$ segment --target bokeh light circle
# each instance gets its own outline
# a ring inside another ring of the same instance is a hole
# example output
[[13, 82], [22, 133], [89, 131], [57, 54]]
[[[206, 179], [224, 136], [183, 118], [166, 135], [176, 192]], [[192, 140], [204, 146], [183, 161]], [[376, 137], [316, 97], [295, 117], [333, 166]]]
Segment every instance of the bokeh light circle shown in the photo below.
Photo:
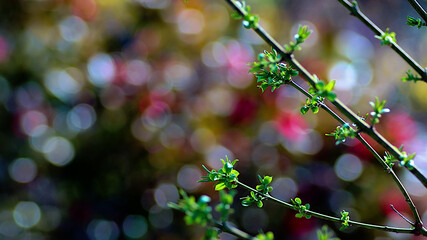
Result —
[[119, 228], [115, 222], [114, 221], [110, 221], [103, 219], [93, 219], [89, 224], [87, 228], [87, 233], [90, 239], [93, 240], [115, 240], [119, 238], [120, 232]]
[[56, 137], [56, 136], [48, 139], [43, 146], [43, 150], [42, 150], [44, 154], [46, 159], [51, 163], [57, 166], [64, 166], [68, 164], [73, 158], [74, 156], [74, 148], [70, 141], [62, 137]]
[[89, 61], [87, 66], [88, 72], [89, 81], [94, 85], [98, 87], [104, 87], [108, 85], [112, 82], [114, 77], [116, 73], [116, 70], [114, 62], [111, 56], [107, 54], [103, 53], [101, 53], [92, 57]]
[[87, 104], [80, 104], [76, 106], [67, 114], [67, 124], [69, 128], [76, 132], [77, 132], [89, 129], [94, 123], [96, 120], [96, 113], [92, 106], [91, 106]]
[[200, 170], [200, 169], [193, 165], [184, 165], [179, 171], [177, 175], [177, 181], [179, 186], [187, 191], [191, 192], [194, 191], [200, 187], [200, 183], [196, 182], [201, 178], [202, 174]]
[[15, 207], [13, 212], [13, 216], [15, 221], [18, 226], [25, 228], [30, 228], [36, 225], [40, 220], [41, 216], [41, 212], [39, 207], [36, 203], [29, 201], [20, 201]]
[[37, 174], [37, 166], [32, 159], [26, 158], [19, 158], [15, 160], [9, 165], [9, 174], [12, 179], [17, 182], [22, 183], [28, 183], [32, 181], [33, 181]]
[[88, 29], [86, 23], [80, 18], [76, 16], [69, 16], [60, 22], [59, 25], [61, 35], [66, 41], [73, 42], [77, 42], [82, 40], [86, 35], [88, 31]]
[[344, 154], [338, 158], [334, 166], [334, 170], [337, 176], [341, 179], [345, 181], [352, 181], [358, 178], [361, 174], [363, 170], [363, 166], [361, 160], [357, 157], [351, 154]]
[[135, 239], [143, 237], [146, 234], [148, 227], [146, 219], [143, 216], [139, 215], [128, 215], [123, 222], [123, 231], [124, 233], [127, 237]]
[[166, 205], [170, 202], [174, 202], [178, 201], [179, 197], [178, 191], [175, 185], [171, 184], [161, 184], [155, 189], [154, 196], [156, 202], [158, 206], [165, 208], [169, 206]]

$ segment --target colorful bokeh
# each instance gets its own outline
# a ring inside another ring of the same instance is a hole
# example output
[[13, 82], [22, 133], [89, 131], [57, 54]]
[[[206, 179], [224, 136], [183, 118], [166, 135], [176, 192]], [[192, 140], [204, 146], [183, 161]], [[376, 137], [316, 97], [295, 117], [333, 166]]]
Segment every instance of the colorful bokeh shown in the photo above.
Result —
[[[167, 0], [3, 0], [0, 8], [0, 239], [27, 239], [36, 240], [199, 239], [203, 236], [203, 228], [184, 225], [183, 214], [168, 208], [167, 203], [178, 201], [180, 189], [197, 196], [208, 193], [216, 204], [218, 197], [211, 184], [196, 183], [204, 173], [202, 165], [212, 168], [221, 167], [220, 158], [240, 159], [236, 165], [242, 182], [255, 186], [258, 174], [273, 176], [272, 195], [286, 201], [297, 196], [311, 204], [313, 210], [337, 216], [345, 208], [350, 214], [350, 219], [371, 223], [405, 227], [410, 226], [390, 208], [391, 203], [401, 213], [410, 218], [410, 210], [391, 178], [361, 144], [350, 139], [337, 147], [333, 138], [324, 136], [339, 124], [324, 112], [299, 114], [306, 97], [288, 85], [262, 94], [248, 66], [261, 51], [271, 49], [256, 34], [243, 28], [240, 22], [231, 19], [231, 8], [221, 0]], [[392, 111], [384, 116], [376, 128], [397, 146], [404, 145], [405, 152], [416, 153], [415, 164], [427, 175], [427, 107], [425, 83], [404, 83], [399, 80], [410, 67], [388, 47], [382, 47], [372, 32], [336, 1], [248, 0], [254, 12], [260, 15], [260, 23], [282, 44], [289, 42], [301, 24], [308, 25], [313, 32], [296, 56], [305, 67], [322, 79], [335, 80], [338, 97], [355, 111], [364, 114], [372, 110], [369, 104], [377, 95]], [[316, 239], [316, 230], [327, 223], [341, 239], [422, 239], [415, 236], [352, 228], [339, 232], [339, 225], [315, 219], [296, 219], [292, 211], [267, 201], [263, 208], [244, 208], [237, 203], [231, 219], [236, 226], [252, 234], [273, 231], [277, 239]], [[406, 1], [361, 1], [359, 6], [378, 26], [396, 31], [398, 43], [423, 66], [427, 66], [427, 31], [406, 26], [406, 15], [417, 16]], [[407, 170], [396, 168], [398, 174], [416, 204], [424, 222], [427, 222], [427, 191]], [[369, 139], [381, 155], [385, 150]], [[295, 81], [308, 88], [304, 80], [296, 77]], [[240, 188], [237, 198], [248, 194]], [[231, 235], [221, 234], [222, 239], [234, 239]]]

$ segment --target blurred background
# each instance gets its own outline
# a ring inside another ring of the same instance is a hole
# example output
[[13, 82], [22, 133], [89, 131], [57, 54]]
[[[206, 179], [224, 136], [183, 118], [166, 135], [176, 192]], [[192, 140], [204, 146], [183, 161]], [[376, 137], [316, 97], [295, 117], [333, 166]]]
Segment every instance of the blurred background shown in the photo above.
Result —
[[[334, 139], [324, 135], [335, 130], [338, 123], [324, 112], [301, 115], [299, 111], [306, 98], [291, 87], [284, 86], [274, 92], [261, 93], [247, 65], [262, 51], [270, 49], [252, 32], [244, 29], [239, 21], [230, 20], [231, 8], [222, 0], [192, 0], [186, 5], [180, 0], [2, 0], [0, 7], [0, 239], [50, 240], [63, 239], [95, 240], [138, 239], [201, 239], [203, 228], [185, 225], [182, 214], [167, 208], [167, 202], [178, 200], [179, 188], [194, 195], [210, 194], [214, 205], [219, 199], [212, 185], [195, 182], [204, 174], [201, 164], [213, 169], [221, 166], [220, 157], [238, 158], [237, 168], [242, 182], [255, 186], [258, 174], [273, 176], [273, 195], [286, 201], [298, 196], [314, 210], [336, 216], [344, 209], [350, 212], [350, 219], [393, 226], [410, 227], [388, 205], [393, 204], [398, 211], [412, 220], [409, 208], [392, 180], [361, 144], [351, 140], [336, 147]], [[322, 79], [337, 80], [336, 89], [339, 98], [357, 112], [364, 114], [372, 110], [368, 103], [378, 96], [392, 111], [382, 118], [377, 128], [393, 143], [410, 153], [417, 152], [415, 163], [427, 175], [427, 84], [400, 82], [409, 66], [388, 47], [381, 47], [373, 33], [336, 1], [249, 0], [254, 12], [260, 15], [260, 23], [282, 44], [289, 43], [301, 23], [307, 25], [313, 32], [296, 56], [305, 67]], [[293, 212], [267, 201], [262, 209], [255, 207], [242, 208], [236, 199], [236, 213], [230, 218], [237, 227], [256, 235], [258, 230], [273, 231], [277, 239], [315, 239], [316, 230], [327, 223], [341, 239], [422, 239], [413, 236], [353, 228], [338, 232], [338, 225], [315, 219], [296, 219]], [[405, 26], [406, 16], [419, 17], [406, 1], [387, 0], [383, 1], [360, 1], [361, 10], [384, 30], [388, 27], [397, 34], [397, 42], [423, 66], [427, 65], [427, 31]], [[427, 190], [406, 171], [396, 167], [397, 172], [416, 204], [423, 219], [427, 223]], [[304, 87], [309, 88], [300, 78], [294, 79]], [[385, 150], [372, 142], [381, 155]], [[240, 188], [238, 198], [248, 193]], [[222, 239], [235, 239], [229, 235], [222, 234]]]

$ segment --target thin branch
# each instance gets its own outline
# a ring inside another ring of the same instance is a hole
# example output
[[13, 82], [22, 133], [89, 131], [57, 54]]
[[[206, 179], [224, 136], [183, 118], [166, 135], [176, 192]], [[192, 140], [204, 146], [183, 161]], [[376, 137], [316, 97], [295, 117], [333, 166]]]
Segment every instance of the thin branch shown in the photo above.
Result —
[[392, 209], [393, 210], [402, 218], [408, 223], [412, 225], [416, 225], [414, 223], [409, 220], [409, 219], [404, 216], [399, 212], [396, 210], [392, 204], [390, 204], [390, 206]]
[[235, 236], [239, 238], [239, 239], [256, 240], [260, 240], [256, 237], [254, 237], [245, 232], [244, 232], [237, 228], [230, 226], [229, 225], [225, 223], [221, 223], [217, 221], [214, 221], [214, 226], [219, 229], [223, 232], [226, 232]]
[[[398, 177], [390, 166], [386, 164], [382, 158], [367, 142], [359, 133], [356, 137], [373, 155], [380, 164], [392, 177], [394, 181], [399, 188], [406, 201], [410, 208], [415, 219], [415, 224], [422, 222], [418, 212], [410, 196]], [[333, 111], [327, 106], [323, 103], [319, 104], [322, 108], [339, 122], [343, 124], [347, 123], [342, 119]], [[307, 91], [293, 81], [292, 80], [289, 84], [305, 95], [311, 99], [313, 97]]]
[[425, 22], [427, 23], [427, 13], [421, 5], [415, 0], [408, 0], [408, 1], [417, 12], [424, 21]]
[[[367, 17], [361, 12], [355, 1], [353, 2], [354, 4], [351, 3], [346, 0], [338, 0], [340, 3], [350, 11], [352, 15], [356, 17], [374, 32], [376, 35], [381, 36], [385, 33]], [[426, 70], [421, 67], [419, 63], [418, 63], [395, 42], [391, 42], [390, 47], [401, 57], [419, 74], [424, 82], [427, 82], [427, 75]]]
[[[349, 220], [348, 219], [348, 223], [354, 226], [361, 227], [369, 229], [373, 229], [385, 231], [389, 232], [404, 233], [414, 234], [417, 233], [415, 228], [400, 228], [378, 225], [370, 224]], [[273, 197], [267, 194], [264, 194], [251, 187], [245, 184], [238, 181], [236, 183], [240, 186], [247, 189], [248, 190], [255, 192], [260, 195], [264, 196], [264, 197], [282, 205], [290, 209], [295, 210], [294, 205]], [[339, 218], [319, 213], [314, 211], [308, 210], [304, 212], [314, 217], [334, 222], [338, 222], [341, 223], [344, 221]]]
[[[347, 117], [350, 121], [355, 123], [360, 131], [364, 132], [385, 148], [389, 152], [398, 159], [404, 159], [405, 157], [398, 148], [394, 146], [386, 139], [373, 128], [364, 121], [363, 121], [348, 107], [344, 104], [338, 99], [337, 99], [331, 103], [336, 107], [337, 107], [339, 111]], [[252, 29], [268, 44], [273, 48], [290, 64], [295, 68], [312, 87], [316, 88], [315, 85], [316, 80], [312, 74], [306, 69], [295, 59], [293, 55], [286, 52], [282, 45], [281, 45], [266, 32], [262, 27], [258, 25]], [[415, 165], [410, 167], [405, 166], [413, 175], [417, 177], [420, 182], [427, 188], [427, 178], [419, 171]], [[247, 15], [246, 11], [238, 6], [235, 1], [231, 0], [225, 0], [231, 7], [243, 17]]]

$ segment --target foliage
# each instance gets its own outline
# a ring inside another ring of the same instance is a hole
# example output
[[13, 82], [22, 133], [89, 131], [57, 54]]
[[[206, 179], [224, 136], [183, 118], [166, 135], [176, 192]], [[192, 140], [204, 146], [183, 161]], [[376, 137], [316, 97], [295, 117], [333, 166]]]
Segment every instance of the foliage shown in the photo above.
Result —
[[372, 102], [368, 103], [372, 106], [374, 111], [370, 112], [371, 118], [371, 126], [375, 125], [375, 124], [379, 123], [379, 118], [383, 117], [382, 116], [382, 114], [390, 112], [390, 109], [386, 108], [384, 108], [386, 101], [384, 100], [380, 102], [378, 98], [379, 97], [375, 97], [375, 102], [370, 101]]
[[242, 202], [242, 205], [246, 207], [251, 205], [252, 203], [256, 203], [260, 209], [263, 205], [263, 200], [266, 199], [266, 195], [274, 189], [270, 186], [268, 186], [271, 182], [272, 181], [272, 177], [268, 176], [263, 177], [262, 179], [258, 174], [258, 178], [261, 184], [256, 186], [256, 192], [251, 190], [250, 195], [249, 195], [245, 197], [241, 198]]
[[271, 52], [265, 51], [257, 56], [258, 61], [250, 64], [251, 68], [250, 68], [249, 72], [253, 72], [257, 79], [257, 83], [261, 83], [257, 86], [264, 92], [270, 86], [272, 92], [276, 89], [282, 85], [287, 84], [291, 81], [291, 77], [298, 75], [298, 71], [294, 70], [291, 66], [289, 66], [282, 62], [282, 57], [278, 53], [273, 48]]
[[274, 238], [274, 236], [272, 232], [266, 232], [268, 233], [263, 234], [265, 233], [261, 233], [256, 236], [259, 240], [273, 240]]
[[321, 229], [317, 230], [317, 234], [318, 240], [339, 240], [339, 238], [333, 237], [334, 233], [331, 231], [330, 230], [327, 225], [323, 225]]
[[285, 45], [285, 48], [288, 53], [291, 53], [295, 51], [296, 50], [301, 50], [301, 46], [300, 46], [309, 36], [312, 32], [311, 30], [308, 30], [308, 26], [304, 25], [300, 25], [298, 29], [298, 33], [294, 35], [295, 42], [291, 41], [290, 43]]
[[341, 216], [342, 224], [340, 229], [341, 231], [347, 229], [349, 226], [349, 212], [348, 212], [344, 210], [341, 212]]
[[427, 26], [427, 23], [423, 21], [419, 18], [417, 18], [417, 19], [410, 16], [407, 16], [407, 20], [406, 24], [410, 26], [415, 26], [419, 29], [424, 26]]
[[310, 219], [311, 217], [311, 215], [307, 213], [307, 209], [308, 211], [310, 208], [310, 204], [306, 203], [308, 204], [303, 205], [301, 199], [299, 198], [294, 198], [296, 199], [291, 199], [292, 204], [294, 205], [294, 209], [299, 212], [295, 215], [295, 217], [300, 218], [305, 217], [306, 219]]
[[391, 45], [392, 43], [396, 43], [396, 34], [393, 32], [389, 32], [389, 28], [387, 28], [385, 32], [380, 36], [376, 36], [374, 37], [380, 40], [381, 40], [381, 45]]
[[335, 81], [334, 80], [327, 83], [326, 83], [323, 81], [318, 79], [316, 75], [314, 75], [315, 79], [316, 79], [315, 83], [315, 87], [312, 87], [309, 89], [309, 93], [311, 93], [314, 99], [315, 98], [320, 97], [324, 99], [325, 98], [329, 100], [330, 101], [335, 101], [336, 97], [337, 97], [335, 93], [332, 91], [335, 85]]
[[208, 204], [211, 200], [210, 196], [205, 195], [201, 196], [197, 202], [194, 196], [189, 196], [182, 190], [180, 190], [180, 194], [182, 197], [178, 203], [179, 204], [172, 203], [168, 203], [168, 206], [177, 210], [181, 211], [185, 213], [184, 219], [187, 225], [198, 224], [202, 226], [206, 226], [208, 224], [212, 222], [212, 213], [211, 215], [212, 208]]
[[215, 186], [215, 190], [221, 190], [225, 188], [231, 189], [237, 187], [236, 183], [239, 172], [233, 169], [234, 164], [238, 161], [237, 159], [232, 162], [231, 163], [226, 155], [226, 160], [221, 159], [222, 163], [223, 163], [223, 167], [217, 171], [213, 170], [209, 171], [204, 165], [203, 168], [207, 171], [208, 175], [201, 178], [203, 179], [198, 181], [200, 182], [217, 182]]
[[[252, 63], [249, 72], [253, 72], [257, 79], [258, 86], [263, 92], [270, 86], [272, 92], [282, 85], [288, 84], [294, 87], [307, 96], [306, 103], [299, 111], [304, 115], [311, 109], [314, 114], [318, 112], [320, 106], [343, 125], [337, 127], [335, 131], [325, 135], [334, 137], [337, 145], [346, 141], [347, 138], [357, 138], [374, 156], [392, 176], [399, 187], [416, 219], [415, 223], [411, 223], [414, 228], [403, 229], [367, 224], [349, 220], [349, 212], [342, 210], [340, 219], [310, 210], [310, 203], [303, 204], [300, 198], [291, 199], [290, 203], [284, 202], [269, 195], [273, 188], [269, 185], [273, 178], [269, 176], [262, 177], [258, 174], [259, 185], [254, 189], [238, 181], [239, 172], [233, 169], [235, 161], [231, 163], [228, 159], [222, 160], [223, 166], [220, 170], [209, 170], [204, 167], [208, 175], [202, 178], [201, 182], [216, 182], [215, 190], [220, 190], [226, 188], [231, 189], [240, 186], [250, 190], [250, 194], [242, 199], [242, 205], [246, 207], [254, 203], [259, 207], [263, 207], [263, 200], [269, 199], [296, 211], [295, 217], [308, 219], [313, 216], [324, 219], [341, 223], [341, 230], [345, 230], [351, 225], [396, 232], [417, 234], [423, 231], [423, 235], [427, 235], [427, 231], [424, 229], [416, 208], [400, 181], [393, 171], [392, 167], [397, 162], [409, 170], [427, 187], [427, 179], [418, 170], [414, 164], [415, 153], [410, 155], [400, 149], [398, 150], [374, 130], [374, 125], [379, 123], [383, 114], [391, 111], [385, 107], [386, 100], [380, 101], [377, 96], [370, 104], [373, 109], [370, 113], [370, 126], [365, 122], [366, 118], [361, 117], [353, 112], [345, 105], [339, 101], [333, 89], [335, 85], [335, 81], [326, 82], [318, 79], [316, 75], [311, 74], [294, 59], [293, 54], [294, 50], [301, 50], [300, 46], [311, 33], [306, 26], [299, 26], [298, 33], [294, 36], [294, 40], [283, 47], [278, 45], [272, 37], [265, 32], [262, 27], [258, 25], [258, 16], [251, 14], [251, 8], [243, 2], [228, 0], [226, 1], [238, 11], [232, 15], [236, 19], [243, 19], [243, 26], [249, 29], [251, 28], [272, 47], [272, 51], [259, 54], [256, 62]], [[361, 13], [356, 1], [351, 2], [338, 1], [349, 9], [353, 15], [359, 18], [379, 35], [374, 37], [381, 40], [381, 45], [389, 45], [420, 74], [424, 77], [425, 71], [419, 69], [418, 65], [396, 44], [396, 34], [387, 28], [384, 32], [380, 30]], [[383, 158], [358, 134], [362, 132], [366, 133], [388, 150]], [[339, 112], [354, 122], [352, 127], [341, 119], [339, 115], [325, 105], [323, 100], [328, 100], [337, 107]], [[292, 81], [292, 77], [299, 74], [308, 81], [310, 87], [308, 92]], [[318, 239], [335, 239], [328, 233], [327, 226], [318, 231]], [[408, 17], [408, 24], [421, 28], [421, 21]], [[408, 71], [407, 76], [403, 81], [415, 81], [422, 80]], [[227, 219], [230, 213], [219, 206], [218, 210], [225, 212], [221, 215], [221, 219]], [[265, 235], [258, 235], [264, 239]]]
[[338, 145], [345, 142], [347, 137], [354, 138], [358, 135], [357, 131], [353, 129], [350, 125], [346, 123], [341, 127], [342, 126], [337, 126], [336, 130], [333, 132], [329, 134], [326, 134], [326, 136], [332, 136], [334, 137], [336, 141], [336, 145]]
[[240, 2], [238, 1], [236, 1], [237, 6], [242, 10], [243, 10], [245, 14], [243, 16], [238, 13], [233, 13], [232, 16], [235, 19], [240, 19], [244, 18], [242, 23], [244, 27], [248, 29], [253, 28], [257, 28], [259, 19], [259, 17], [250, 13], [251, 12], [251, 8], [248, 4], [247, 6], [245, 1]]
[[414, 83], [420, 80], [421, 80], [423, 79], [415, 75], [410, 71], [412, 70], [409, 70], [406, 72], [407, 76], [402, 78], [401, 80], [404, 82], [406, 82], [413, 81]]

